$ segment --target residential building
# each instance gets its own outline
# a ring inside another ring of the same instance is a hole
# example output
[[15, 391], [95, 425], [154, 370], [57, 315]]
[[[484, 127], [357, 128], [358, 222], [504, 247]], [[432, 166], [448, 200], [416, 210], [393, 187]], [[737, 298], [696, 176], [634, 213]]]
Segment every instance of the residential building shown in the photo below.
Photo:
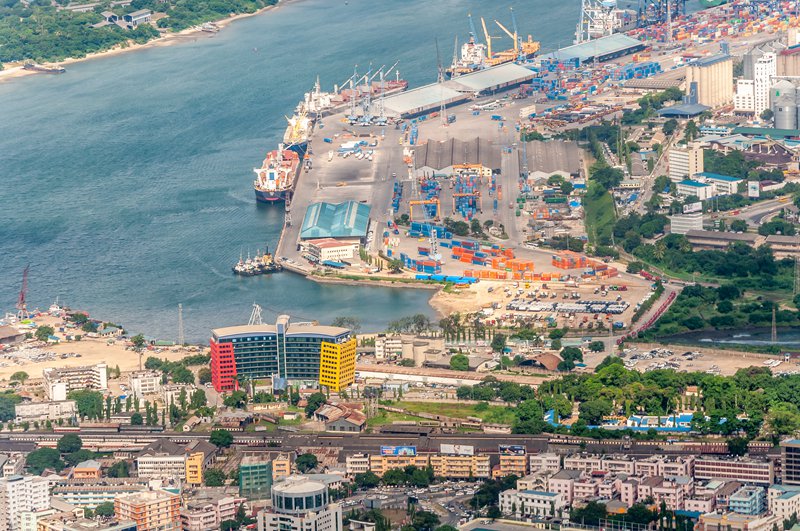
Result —
[[40, 531], [137, 531], [136, 523], [132, 521], [120, 521], [114, 520], [101, 522], [96, 520], [77, 517], [73, 515], [66, 515], [62, 512], [51, 515], [37, 518], [35, 530]]
[[518, 477], [525, 477], [528, 473], [528, 460], [527, 455], [511, 455], [501, 454], [499, 457], [499, 467], [495, 472], [495, 477], [505, 477], [510, 475], [514, 475]]
[[638, 492], [640, 479], [635, 477], [630, 477], [621, 482], [619, 491], [620, 495], [620, 501], [629, 507], [638, 501]]
[[26, 458], [25, 454], [17, 452], [9, 454], [4, 454], [0, 455], [0, 460], [2, 463], [2, 477], [9, 477], [15, 475], [20, 475], [23, 473], [26, 462]]
[[660, 484], [652, 486], [651, 491], [651, 495], [657, 505], [665, 504], [668, 510], [676, 511], [684, 509], [684, 502], [687, 494], [687, 490], [691, 490], [691, 478], [663, 478], [656, 476], [661, 479]]
[[584, 500], [595, 498], [599, 496], [599, 486], [602, 481], [600, 477], [587, 474], [573, 482], [573, 501]]
[[26, 476], [17, 475], [0, 479], [0, 530], [17, 531], [21, 529], [22, 523], [22, 513], [41, 510], [49, 508], [49, 485], [47, 480], [38, 476]]
[[690, 230], [703, 230], [703, 220], [704, 216], [702, 211], [697, 212], [672, 215], [668, 216], [670, 221], [670, 232], [673, 234], [678, 234], [685, 235]]
[[711, 107], [717, 107], [731, 103], [733, 99], [733, 59], [727, 54], [720, 54], [693, 60], [687, 64], [685, 85], [689, 87], [693, 83], [697, 83], [697, 103]]
[[261, 498], [269, 495], [274, 480], [273, 475], [273, 462], [268, 455], [262, 455], [246, 455], [242, 458], [239, 469], [239, 495], [248, 498]]
[[307, 252], [312, 259], [318, 263], [326, 261], [331, 261], [338, 262], [351, 260], [357, 255], [359, 244], [359, 240], [339, 240], [331, 238], [322, 238], [303, 241]]
[[340, 531], [342, 527], [342, 513], [340, 505], [328, 501], [328, 488], [324, 483], [310, 480], [301, 476], [292, 476], [272, 488], [272, 509], [260, 511], [257, 516], [257, 531]]
[[75, 401], [71, 400], [65, 400], [61, 401], [33, 402], [22, 402], [15, 405], [15, 422], [19, 423], [24, 422], [45, 421], [49, 420], [54, 421], [61, 419], [67, 420], [75, 417], [77, 413]]
[[101, 464], [95, 460], [88, 460], [77, 464], [73, 469], [72, 474], [72, 478], [77, 480], [84, 479], [92, 480], [101, 478]]
[[[300, 323], [291, 324], [288, 316], [280, 315], [275, 325], [251, 325], [235, 326], [213, 330], [210, 342], [212, 382], [218, 392], [228, 391], [238, 388], [237, 377], [244, 376], [251, 380], [275, 376], [283, 379], [316, 382], [320, 381], [320, 364], [323, 348], [335, 358], [340, 344], [342, 356], [355, 350], [355, 340], [350, 330], [343, 328]], [[352, 382], [350, 375], [342, 372], [330, 378], [337, 379], [339, 388], [343, 388], [346, 382]], [[341, 364], [350, 366], [348, 359]]]
[[517, 480], [516, 485], [517, 490], [523, 491], [524, 490], [547, 490], [548, 480], [555, 474], [552, 471], [543, 469], [536, 471], [534, 471], [530, 474]]
[[129, 378], [130, 392], [133, 396], [141, 398], [147, 395], [155, 394], [161, 392], [163, 373], [156, 371], [137, 371], [130, 374]]
[[183, 396], [188, 404], [194, 391], [196, 391], [196, 387], [191, 384], [169, 384], [163, 386], [161, 392], [163, 403], [168, 408], [170, 404], [181, 405], [181, 397]]
[[685, 179], [677, 183], [677, 195], [683, 197], [696, 196], [701, 201], [707, 200], [714, 196], [715, 189], [713, 185], [689, 179]]
[[734, 111], [742, 113], [754, 113], [755, 107], [755, 81], [751, 79], [737, 79], [734, 97]]
[[772, 531], [774, 525], [783, 523], [773, 515], [768, 515], [754, 516], [735, 513], [723, 513], [715, 512], [701, 515], [697, 523], [694, 528], [695, 531]]
[[136, 27], [141, 24], [146, 24], [151, 22], [152, 18], [152, 11], [145, 9], [141, 9], [143, 10], [138, 10], [123, 16], [123, 20], [128, 28], [132, 29]]
[[561, 470], [561, 458], [558, 454], [552, 453], [542, 453], [540, 454], [531, 454], [529, 457], [529, 468], [531, 472], [544, 471], [555, 473]]
[[402, 468], [411, 465], [421, 468], [429, 466], [429, 459], [427, 455], [370, 455], [370, 470], [377, 475], [381, 476], [387, 471], [393, 469]]
[[800, 485], [800, 439], [789, 439], [781, 442], [782, 485]]
[[185, 480], [188, 485], [198, 486], [203, 484], [204, 460], [204, 454], [201, 452], [196, 452], [187, 456], [185, 462]]
[[699, 496], [695, 496], [684, 499], [684, 510], [699, 513], [707, 513], [713, 511], [715, 508], [715, 500], [713, 496], [705, 495]]
[[59, 368], [44, 368], [43, 373], [45, 394], [50, 401], [67, 401], [67, 395], [70, 391], [82, 389], [91, 389], [103, 391], [108, 389], [107, 378], [107, 366], [104, 362], [97, 365]]
[[174, 493], [163, 490], [157, 490], [119, 496], [115, 500], [115, 514], [118, 519], [135, 521], [138, 531], [177, 531], [181, 529], [181, 516], [180, 512], [181, 498], [179, 494]]
[[499, 507], [502, 513], [518, 519], [529, 518], [536, 518], [541, 519], [555, 517], [560, 517], [566, 505], [563, 495], [551, 492], [532, 490], [522, 490], [511, 489], [499, 493]]
[[742, 79], [737, 80], [736, 89], [736, 94], [734, 98], [734, 111], [756, 115], [757, 116], [770, 107], [769, 92], [778, 69], [778, 56], [775, 49], [768, 44], [756, 46], [744, 55], [743, 62], [744, 70]]
[[695, 460], [694, 476], [696, 480], [715, 479], [734, 479], [746, 484], [768, 486], [774, 483], [774, 464], [770, 461], [745, 458], [734, 458], [736, 459], [703, 457]]
[[402, 340], [399, 334], [390, 335], [382, 334], [378, 334], [375, 341], [375, 355], [377, 360], [394, 359], [402, 354]]
[[768, 488], [767, 495], [767, 503], [769, 512], [777, 516], [782, 520], [790, 519], [793, 514], [800, 514], [800, 486], [778, 485], [772, 485]]
[[60, 482], [53, 487], [52, 495], [76, 507], [93, 509], [98, 505], [105, 502], [113, 502], [117, 497], [140, 492], [148, 491], [148, 480], [136, 478], [104, 478], [98, 481], [78, 480], [68, 480]]
[[580, 471], [564, 469], [553, 475], [548, 482], [547, 491], [562, 494], [566, 504], [571, 505], [574, 500], [574, 485], [576, 481], [580, 481], [584, 473]]
[[703, 149], [698, 145], [694, 143], [686, 146], [677, 146], [670, 148], [668, 155], [669, 176], [670, 180], [677, 183], [691, 176], [704, 171]]
[[157, 439], [138, 453], [135, 460], [138, 477], [152, 479], [186, 478], [186, 461], [187, 455], [185, 449], [181, 446], [166, 439]]
[[766, 492], [763, 487], [747, 486], [740, 489], [729, 498], [728, 509], [733, 512], [748, 515], [757, 515], [763, 513], [767, 507], [766, 498]]
[[290, 455], [281, 453], [274, 458], [272, 464], [272, 474], [273, 482], [281, 480], [288, 477], [292, 474], [293, 462]]
[[325, 386], [332, 392], [337, 392], [347, 389], [355, 382], [356, 340], [357, 339], [353, 338], [348, 341], [339, 343], [325, 342], [321, 342], [321, 349], [319, 375], [319, 382], [321, 386]]
[[205, 531], [213, 529], [218, 529], [223, 521], [235, 519], [237, 508], [246, 500], [208, 490], [201, 490], [187, 499], [186, 504], [180, 510], [180, 516], [183, 531]]
[[438, 477], [458, 479], [477, 478], [489, 479], [491, 470], [490, 460], [488, 455], [457, 455], [435, 454], [430, 456], [430, 465], [433, 469], [434, 475]]
[[346, 456], [346, 473], [350, 476], [354, 476], [355, 474], [364, 473], [370, 470], [370, 455], [363, 453], [358, 453], [356, 454], [351, 454]]
[[693, 476], [694, 456], [687, 456], [671, 457], [660, 455], [656, 455], [643, 459], [638, 459], [635, 463], [635, 474], [639, 476]]

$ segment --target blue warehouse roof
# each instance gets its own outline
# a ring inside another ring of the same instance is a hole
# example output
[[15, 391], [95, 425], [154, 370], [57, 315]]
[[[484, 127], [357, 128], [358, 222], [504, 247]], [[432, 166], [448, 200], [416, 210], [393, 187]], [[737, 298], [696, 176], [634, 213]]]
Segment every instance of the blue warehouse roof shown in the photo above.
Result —
[[702, 188], [710, 186], [709, 184], [697, 182], [698, 181], [688, 180], [679, 181], [678, 185], [682, 185], [694, 187], [698, 188]]
[[362, 238], [366, 236], [369, 222], [370, 209], [368, 205], [353, 201], [349, 201], [336, 204], [321, 202], [311, 204], [306, 212], [300, 234], [301, 239], [328, 238]]

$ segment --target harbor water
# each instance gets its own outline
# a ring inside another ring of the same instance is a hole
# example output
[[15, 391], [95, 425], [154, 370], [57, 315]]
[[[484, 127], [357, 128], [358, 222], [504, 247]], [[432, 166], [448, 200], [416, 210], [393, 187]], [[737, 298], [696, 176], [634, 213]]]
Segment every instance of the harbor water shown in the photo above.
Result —
[[[420, 312], [434, 316], [428, 290], [321, 285], [287, 272], [252, 278], [235, 278], [230, 269], [241, 253], [276, 245], [283, 220], [283, 209], [255, 203], [252, 187], [253, 173], [267, 151], [276, 148], [285, 128], [285, 118], [318, 76], [327, 90], [347, 79], [356, 63], [361, 71], [399, 60], [399, 71], [414, 86], [436, 80], [435, 36], [445, 64], [451, 60], [454, 35], [463, 43], [468, 33], [467, 12], [510, 25], [510, 1], [450, 0], [439, 1], [299, 0], [259, 16], [237, 21], [216, 35], [70, 65], [64, 76], [35, 75], [0, 84], [0, 312], [14, 308], [24, 266], [30, 264], [29, 307], [46, 308], [57, 296], [66, 304], [121, 323], [131, 331], [171, 340], [177, 337], [177, 304], [183, 304], [187, 340], [205, 342], [212, 327], [246, 322], [253, 302], [263, 305], [265, 321], [272, 321], [278, 312], [328, 323], [337, 316], [357, 316], [366, 330], [381, 330], [389, 320]], [[540, 39], [544, 51], [570, 44], [579, 10], [580, 0], [528, 0], [513, 2], [521, 34]], [[510, 47], [509, 39], [495, 41], [495, 46]], [[493, 36], [502, 32], [491, 22]]]

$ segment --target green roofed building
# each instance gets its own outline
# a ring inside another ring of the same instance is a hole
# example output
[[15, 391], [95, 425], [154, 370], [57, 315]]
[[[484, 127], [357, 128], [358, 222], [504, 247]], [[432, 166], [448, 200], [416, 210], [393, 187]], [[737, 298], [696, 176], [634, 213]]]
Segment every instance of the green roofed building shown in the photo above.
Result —
[[311, 204], [306, 212], [300, 233], [300, 239], [338, 238], [366, 239], [369, 222], [370, 206], [356, 201], [348, 201], [336, 204], [321, 202]]

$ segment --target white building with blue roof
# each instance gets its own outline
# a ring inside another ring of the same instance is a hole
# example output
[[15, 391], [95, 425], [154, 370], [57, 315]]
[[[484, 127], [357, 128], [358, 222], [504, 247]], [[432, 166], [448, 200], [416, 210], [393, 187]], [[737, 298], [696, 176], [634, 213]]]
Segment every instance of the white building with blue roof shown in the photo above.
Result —
[[712, 184], [715, 189], [715, 193], [712, 195], [730, 195], [738, 193], [738, 186], [744, 179], [708, 172], [702, 172], [695, 174], [694, 179], [707, 184]]
[[677, 194], [682, 197], [697, 196], [701, 201], [709, 199], [715, 195], [715, 189], [713, 185], [689, 179], [685, 179], [677, 183]]

